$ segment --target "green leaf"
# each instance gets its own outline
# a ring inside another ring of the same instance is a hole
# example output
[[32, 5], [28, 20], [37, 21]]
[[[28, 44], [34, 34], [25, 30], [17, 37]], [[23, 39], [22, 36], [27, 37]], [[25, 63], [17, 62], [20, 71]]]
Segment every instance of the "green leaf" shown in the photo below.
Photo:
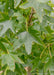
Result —
[[19, 4], [21, 1], [22, 0], [14, 0], [14, 8], [16, 8]]
[[35, 10], [38, 18], [40, 22], [42, 22], [42, 18], [44, 14], [44, 10], [43, 9], [51, 10], [51, 7], [46, 4], [38, 2], [40, 1], [38, 0], [33, 0], [35, 1], [31, 0], [27, 0], [27, 3], [22, 3], [24, 4], [20, 5], [20, 8], [24, 8], [25, 9], [29, 7], [33, 7]]
[[0, 42], [0, 47], [1, 51], [5, 51], [3, 52], [7, 53], [7, 49], [6, 48], [3, 44], [4, 43]]
[[0, 21], [1, 22], [8, 20], [9, 20], [9, 15], [6, 13], [0, 12], [1, 16]]
[[53, 73], [54, 75], [54, 59], [52, 58], [53, 59], [49, 59], [49, 60], [46, 64], [45, 62], [44, 69], [46, 73], [48, 70], [52, 73], [51, 74]]
[[50, 1], [51, 0], [36, 0], [43, 3]]
[[5, 54], [0, 57], [2, 60], [2, 66], [6, 65], [7, 64], [10, 70], [13, 71], [14, 71], [15, 67], [15, 62], [21, 63], [22, 65], [23, 61], [16, 55], [10, 54]]
[[16, 56], [18, 55], [15, 55], [11, 54], [12, 57], [15, 61], [16, 62], [23, 64], [24, 62], [18, 57]]
[[13, 59], [11, 55], [9, 54], [4, 54], [6, 55], [2, 55], [1, 59], [2, 57], [2, 66], [3, 66], [7, 64], [10, 70], [14, 71], [15, 67], [15, 64]]
[[0, 37], [0, 47], [1, 51], [5, 51], [3, 52], [7, 53], [7, 50], [4, 44], [2, 43], [6, 43], [5, 44], [7, 43], [10, 44], [10, 43], [7, 39], [3, 38]]
[[[0, 74], [3, 75], [27, 75], [28, 71], [30, 73], [31, 71], [31, 75], [54, 75], [54, 4], [54, 0], [0, 0], [0, 72], [3, 72], [1, 73]], [[31, 55], [28, 55], [29, 54]]]
[[25, 21], [26, 23], [25, 18], [21, 12], [18, 11], [14, 13], [12, 17], [16, 17], [15, 30], [18, 31], [21, 29], [23, 29], [25, 26]]
[[0, 25], [3, 25], [3, 29], [1, 30], [0, 35], [1, 37], [8, 29], [12, 29], [10, 30], [14, 33], [13, 27], [14, 23], [14, 21], [8, 20], [7, 21], [1, 22]]
[[7, 70], [7, 75], [16, 75], [16, 73], [9, 70], [8, 72]]
[[14, 43], [14, 46], [15, 50], [21, 46], [21, 45], [25, 44], [26, 51], [29, 55], [31, 52], [32, 46], [32, 42], [37, 42], [35, 43], [40, 44], [30, 33], [25, 31], [26, 32], [23, 32], [18, 35], [19, 39]]
[[18, 10], [17, 12], [13, 14], [13, 17], [16, 17], [19, 22], [21, 23], [25, 22], [25, 18], [22, 13], [21, 14]]
[[0, 11], [2, 11], [3, 12], [5, 8], [5, 3], [1, 4], [0, 2]]

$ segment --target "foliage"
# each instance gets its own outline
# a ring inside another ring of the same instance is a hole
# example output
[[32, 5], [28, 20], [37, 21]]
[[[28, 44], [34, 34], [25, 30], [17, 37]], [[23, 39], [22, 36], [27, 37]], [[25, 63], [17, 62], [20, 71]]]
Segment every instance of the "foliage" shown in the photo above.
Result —
[[48, 0], [0, 0], [0, 75], [54, 75], [54, 5], [53, 0], [52, 1]]

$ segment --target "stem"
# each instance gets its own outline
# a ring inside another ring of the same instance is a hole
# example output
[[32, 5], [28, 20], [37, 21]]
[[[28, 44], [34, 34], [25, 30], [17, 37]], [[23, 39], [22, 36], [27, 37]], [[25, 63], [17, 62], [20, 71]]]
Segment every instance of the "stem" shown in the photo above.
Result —
[[26, 30], [28, 33], [28, 20], [26, 18]]
[[0, 71], [0, 75], [2, 75], [3, 71]]
[[29, 66], [25, 67], [25, 69], [27, 73], [27, 75], [31, 75], [31, 68], [32, 67]]
[[40, 55], [40, 59], [41, 58], [43, 54], [46, 49], [47, 48], [43, 49], [43, 50]]
[[31, 67], [28, 67], [27, 75], [31, 75]]
[[51, 51], [50, 52], [50, 47], [48, 47], [49, 53], [51, 58], [52, 58]]
[[26, 30], [28, 33], [28, 26], [30, 26], [32, 19], [34, 12], [35, 14], [33, 7], [31, 10], [31, 13], [29, 17], [29, 21], [27, 17], [26, 22]]
[[27, 72], [27, 75], [31, 75], [31, 73], [29, 72]]
[[4, 74], [5, 75], [6, 75], [6, 73], [8, 69], [8, 67], [6, 67]]
[[48, 75], [52, 75], [50, 73], [50, 70], [48, 70]]
[[28, 26], [30, 25], [34, 12], [34, 9], [32, 7], [31, 12], [31, 13], [29, 17]]
[[36, 69], [36, 74], [39, 75], [38, 73], [38, 69]]

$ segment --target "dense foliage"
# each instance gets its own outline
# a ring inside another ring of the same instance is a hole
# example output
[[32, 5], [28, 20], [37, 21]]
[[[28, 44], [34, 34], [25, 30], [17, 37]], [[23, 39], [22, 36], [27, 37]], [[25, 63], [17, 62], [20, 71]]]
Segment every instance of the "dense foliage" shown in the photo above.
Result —
[[54, 5], [54, 1], [53, 0], [49, 1], [51, 0], [0, 0], [0, 75], [54, 75], [54, 7], [53, 9]]

